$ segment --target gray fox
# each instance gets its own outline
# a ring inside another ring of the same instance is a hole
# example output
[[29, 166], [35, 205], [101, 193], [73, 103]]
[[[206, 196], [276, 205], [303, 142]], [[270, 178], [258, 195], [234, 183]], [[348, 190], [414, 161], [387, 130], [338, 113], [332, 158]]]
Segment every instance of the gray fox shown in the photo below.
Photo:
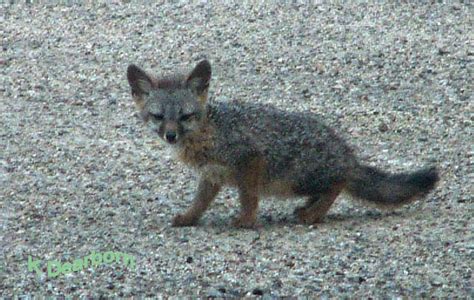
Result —
[[208, 103], [207, 97], [211, 75], [211, 64], [203, 59], [189, 74], [160, 78], [155, 78], [133, 64], [128, 67], [127, 76], [133, 98], [143, 120], [149, 123], [160, 138], [174, 149], [179, 160], [194, 168], [200, 176], [198, 187], [192, 206], [185, 212], [174, 217], [172, 226], [195, 226], [223, 186], [232, 186], [238, 189], [241, 212], [232, 224], [238, 227], [250, 228], [256, 225], [258, 202], [261, 196], [294, 197], [303, 197], [307, 199], [305, 205], [295, 210], [296, 218], [303, 224], [320, 223], [338, 195], [344, 190], [355, 197], [375, 204], [383, 208], [394, 208], [425, 195], [434, 188], [439, 177], [435, 166], [411, 173], [391, 174], [360, 163], [350, 147], [330, 128], [319, 121], [316, 115], [309, 113], [286, 112], [270, 106], [251, 103], [232, 102], [228, 103]]

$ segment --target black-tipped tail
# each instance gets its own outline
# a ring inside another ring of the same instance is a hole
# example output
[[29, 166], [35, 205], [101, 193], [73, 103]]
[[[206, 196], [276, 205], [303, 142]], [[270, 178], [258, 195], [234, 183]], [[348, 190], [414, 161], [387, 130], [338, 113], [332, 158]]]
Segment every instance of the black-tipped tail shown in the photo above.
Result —
[[434, 188], [439, 179], [438, 171], [434, 167], [421, 170], [411, 173], [389, 174], [372, 167], [364, 166], [360, 166], [357, 171], [352, 174], [351, 178], [346, 188], [349, 193], [358, 198], [369, 201], [381, 206], [388, 207], [395, 207], [400, 206], [425, 195]]

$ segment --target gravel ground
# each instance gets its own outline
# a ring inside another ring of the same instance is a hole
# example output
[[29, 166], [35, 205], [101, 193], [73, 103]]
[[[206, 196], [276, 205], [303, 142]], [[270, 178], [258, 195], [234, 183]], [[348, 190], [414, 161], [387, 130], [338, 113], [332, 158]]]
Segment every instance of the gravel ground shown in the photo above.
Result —
[[[0, 294], [4, 296], [35, 294], [90, 296], [176, 295], [223, 296], [262, 295], [268, 299], [281, 296], [304, 295], [366, 297], [430, 296], [469, 298], [473, 296], [473, 123], [473, 8], [471, 4], [372, 5], [366, 4], [327, 5], [227, 4], [212, 5], [204, 3], [140, 5], [107, 0], [107, 4], [92, 6], [1, 5], [1, 22], [0, 183]], [[206, 56], [215, 68], [210, 97], [214, 101], [256, 101], [290, 110], [317, 112], [355, 146], [363, 160], [391, 171], [403, 171], [434, 164], [440, 167], [442, 179], [437, 189], [426, 198], [396, 212], [385, 212], [362, 206], [342, 195], [331, 210], [325, 223], [313, 227], [298, 225], [291, 212], [302, 201], [262, 201], [259, 218], [264, 227], [258, 230], [234, 230], [228, 223], [238, 209], [235, 190], [224, 191], [196, 228], [171, 228], [171, 217], [188, 206], [196, 186], [195, 175], [171, 158], [166, 149], [143, 127], [135, 112], [125, 75], [127, 64], [134, 63], [156, 73], [187, 69]], [[121, 261], [89, 267], [77, 265], [76, 271], [54, 277], [47, 274], [47, 261], [73, 262], [94, 252], [118, 251], [136, 258], [135, 269]], [[37, 273], [28, 263], [29, 258], [40, 261]]]

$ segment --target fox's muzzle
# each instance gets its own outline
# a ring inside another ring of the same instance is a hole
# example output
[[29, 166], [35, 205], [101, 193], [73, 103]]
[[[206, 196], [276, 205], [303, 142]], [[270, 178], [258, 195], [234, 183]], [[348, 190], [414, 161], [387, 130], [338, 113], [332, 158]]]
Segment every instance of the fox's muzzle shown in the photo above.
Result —
[[175, 144], [177, 142], [178, 138], [178, 124], [174, 122], [169, 122], [165, 124], [162, 132], [162, 136], [165, 141], [171, 144]]
[[168, 143], [172, 144], [176, 143], [177, 139], [177, 135], [176, 132], [172, 131], [169, 131], [165, 133], [165, 139]]

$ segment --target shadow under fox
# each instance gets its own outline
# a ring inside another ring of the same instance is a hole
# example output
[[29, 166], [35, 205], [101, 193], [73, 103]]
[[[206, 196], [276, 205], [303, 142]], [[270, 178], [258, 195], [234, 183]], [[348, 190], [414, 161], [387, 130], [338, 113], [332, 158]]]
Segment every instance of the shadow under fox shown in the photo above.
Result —
[[189, 74], [163, 78], [154, 78], [133, 64], [128, 67], [127, 74], [133, 98], [142, 117], [164, 141], [174, 148], [179, 159], [196, 170], [201, 176], [193, 204], [187, 211], [174, 217], [173, 226], [195, 226], [223, 186], [232, 186], [238, 188], [241, 211], [232, 224], [239, 227], [252, 227], [256, 225], [258, 203], [261, 196], [302, 197], [307, 198], [306, 205], [295, 210], [298, 220], [305, 224], [320, 222], [343, 189], [355, 197], [375, 204], [383, 208], [394, 208], [410, 202], [426, 194], [433, 189], [439, 178], [436, 168], [429, 168], [410, 173], [391, 174], [360, 163], [350, 147], [332, 130], [318, 120], [316, 115], [309, 113], [295, 113], [283, 111], [274, 107], [240, 102], [218, 103], [207, 103], [207, 94], [211, 77], [211, 65], [204, 59]]

